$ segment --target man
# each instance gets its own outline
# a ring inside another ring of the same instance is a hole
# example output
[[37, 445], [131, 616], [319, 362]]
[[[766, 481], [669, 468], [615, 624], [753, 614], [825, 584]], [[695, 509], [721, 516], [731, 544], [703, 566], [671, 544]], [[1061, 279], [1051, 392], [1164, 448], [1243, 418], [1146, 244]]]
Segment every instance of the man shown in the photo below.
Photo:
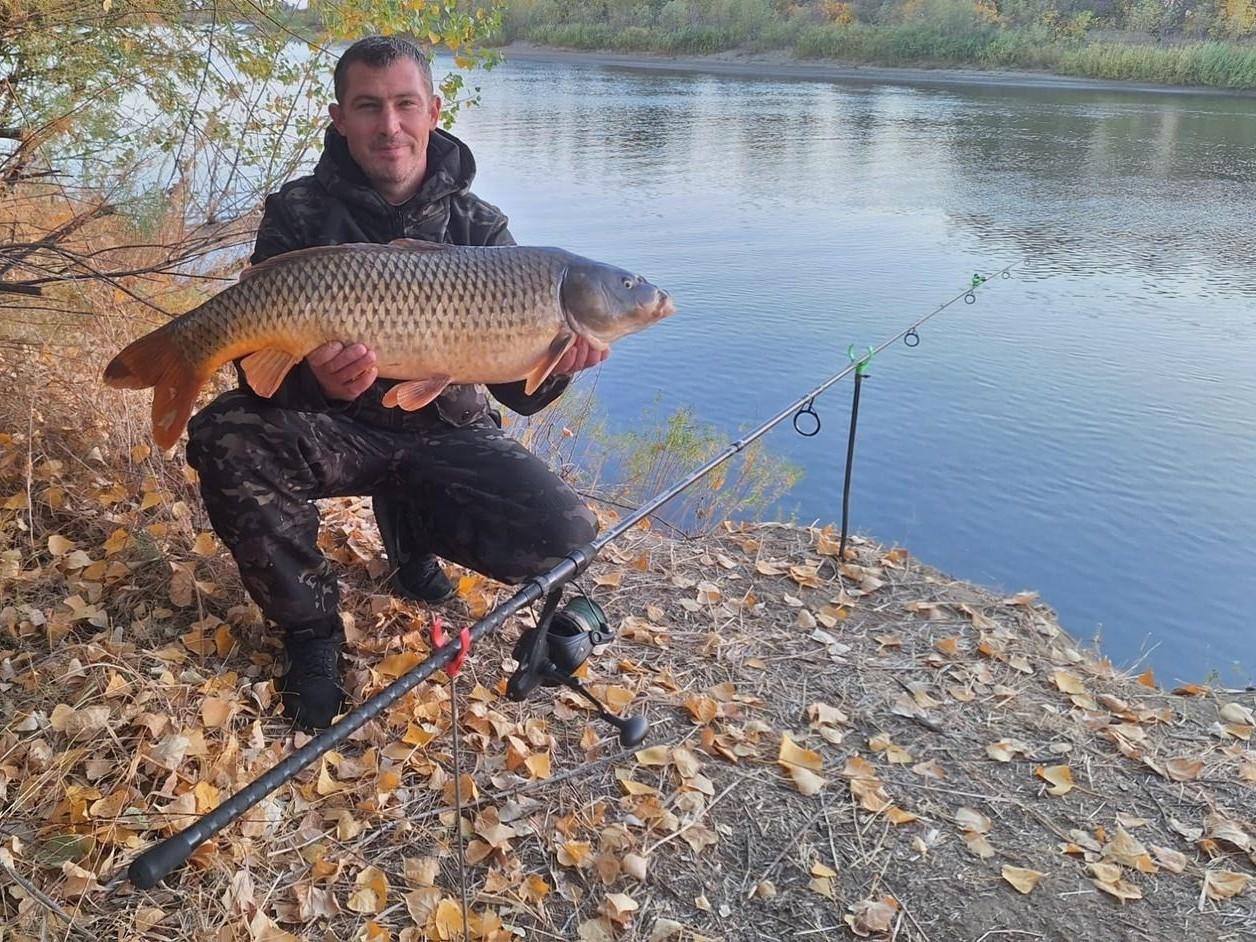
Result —
[[[395, 381], [378, 379], [374, 352], [347, 337], [311, 352], [269, 400], [255, 395], [240, 372], [240, 388], [221, 395], [189, 423], [188, 461], [200, 472], [202, 497], [215, 530], [233, 554], [250, 597], [283, 632], [290, 667], [280, 683], [286, 713], [307, 728], [327, 727], [344, 706], [340, 662], [344, 642], [336, 578], [316, 545], [319, 521], [315, 498], [370, 493], [398, 594], [433, 603], [453, 595], [452, 587], [436, 559], [437, 554], [511, 585], [543, 571], [596, 535], [596, 519], [582, 501], [535, 456], [500, 431], [500, 420], [478, 386], [452, 386], [430, 405], [413, 413], [381, 405], [383, 394]], [[413, 43], [395, 37], [368, 37], [346, 49], [335, 68], [335, 96], [323, 153], [313, 174], [291, 182], [267, 198], [251, 262], [312, 245], [411, 238], [466, 245], [514, 245], [504, 214], [469, 191], [476, 166], [467, 145], [437, 127], [441, 107], [426, 58]], [[575, 372], [599, 364], [606, 356], [579, 339], [546, 382], [528, 397], [521, 382], [489, 387], [496, 400], [522, 415], [534, 414], [562, 394]]]

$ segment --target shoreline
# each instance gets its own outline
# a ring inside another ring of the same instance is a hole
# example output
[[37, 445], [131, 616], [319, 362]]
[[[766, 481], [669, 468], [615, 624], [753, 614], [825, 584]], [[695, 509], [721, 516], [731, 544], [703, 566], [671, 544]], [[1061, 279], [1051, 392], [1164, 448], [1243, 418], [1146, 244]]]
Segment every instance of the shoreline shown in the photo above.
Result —
[[1249, 98], [1256, 97], [1256, 89], [1231, 89], [1208, 86], [1188, 86], [1070, 76], [1051, 72], [991, 71], [972, 69], [871, 66], [831, 60], [799, 60], [785, 50], [757, 53], [736, 50], [706, 55], [674, 55], [652, 52], [629, 54], [561, 48], [517, 40], [498, 48], [506, 61], [567, 62], [647, 71], [695, 73], [777, 79], [916, 86], [957, 86], [1038, 90], [1098, 91]]

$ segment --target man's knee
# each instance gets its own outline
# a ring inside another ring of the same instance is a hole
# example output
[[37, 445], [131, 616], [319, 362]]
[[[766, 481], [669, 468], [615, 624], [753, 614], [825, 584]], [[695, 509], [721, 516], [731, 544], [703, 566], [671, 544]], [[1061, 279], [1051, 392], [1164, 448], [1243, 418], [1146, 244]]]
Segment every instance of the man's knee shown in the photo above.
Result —
[[588, 506], [578, 501], [574, 506], [551, 516], [548, 522], [547, 544], [555, 551], [554, 555], [562, 556], [583, 545], [592, 541], [598, 533], [598, 525], [596, 516]]
[[570, 507], [544, 515], [535, 521], [535, 538], [527, 546], [526, 550], [521, 548], [514, 555], [513, 566], [509, 567], [520, 580], [538, 575], [552, 568], [574, 550], [592, 541], [598, 533], [597, 517], [585, 504], [576, 501]]

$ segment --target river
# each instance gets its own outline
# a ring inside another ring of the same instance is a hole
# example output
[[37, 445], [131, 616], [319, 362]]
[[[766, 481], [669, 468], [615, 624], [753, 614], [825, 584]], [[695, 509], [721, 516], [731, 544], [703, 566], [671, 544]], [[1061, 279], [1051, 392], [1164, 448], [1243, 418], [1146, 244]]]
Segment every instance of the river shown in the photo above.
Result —
[[[770, 416], [846, 362], [848, 346], [876, 344], [955, 294], [973, 277], [1016, 262], [1015, 277], [986, 284], [976, 304], [954, 306], [925, 326], [916, 349], [897, 345], [877, 358], [864, 387], [853, 476], [852, 529], [898, 545], [952, 576], [1008, 590], [1036, 589], [1071, 633], [1099, 644], [1118, 666], [1152, 666], [1162, 684], [1208, 678], [1236, 684], [1256, 681], [1255, 628], [1246, 607], [1256, 576], [1256, 188], [1256, 98], [1060, 88], [965, 87], [640, 70], [571, 59], [514, 61], [474, 77], [482, 104], [461, 114], [455, 131], [473, 147], [480, 167], [475, 191], [507, 211], [519, 242], [559, 245], [639, 271], [674, 293], [677, 317], [622, 343], [592, 382], [612, 430], [686, 406], [731, 437]], [[822, 433], [804, 440], [785, 425], [765, 438], [766, 447], [804, 469], [805, 476], [765, 518], [838, 521], [851, 386], [844, 383], [819, 400]]]

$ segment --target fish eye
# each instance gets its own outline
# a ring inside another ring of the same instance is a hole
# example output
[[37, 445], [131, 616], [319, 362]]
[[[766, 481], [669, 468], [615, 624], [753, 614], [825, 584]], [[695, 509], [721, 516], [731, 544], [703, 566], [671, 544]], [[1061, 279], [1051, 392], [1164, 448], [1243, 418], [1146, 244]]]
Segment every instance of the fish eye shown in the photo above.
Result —
[[634, 279], [630, 278], [625, 278], [623, 281], [624, 287], [627, 289], [632, 289], [634, 285]]

